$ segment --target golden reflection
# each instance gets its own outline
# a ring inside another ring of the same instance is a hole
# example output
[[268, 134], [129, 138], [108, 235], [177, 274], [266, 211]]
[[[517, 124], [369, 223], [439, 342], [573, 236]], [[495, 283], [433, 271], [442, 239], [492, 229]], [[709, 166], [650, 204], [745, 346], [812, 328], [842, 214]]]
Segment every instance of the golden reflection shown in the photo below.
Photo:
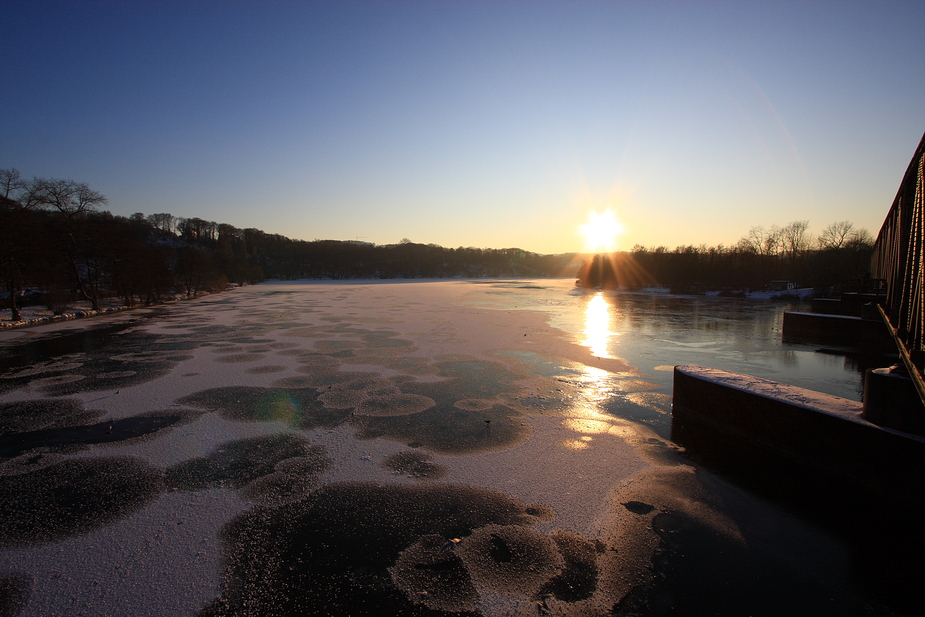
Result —
[[611, 358], [608, 348], [609, 339], [616, 334], [610, 330], [612, 317], [611, 312], [611, 306], [599, 291], [589, 302], [585, 310], [585, 318], [584, 331], [585, 339], [582, 344], [588, 346], [594, 356], [604, 358]]
[[578, 381], [580, 386], [581, 392], [589, 402], [595, 403], [609, 399], [613, 392], [613, 374], [607, 371], [593, 367], [584, 366]]
[[566, 427], [576, 432], [584, 434], [594, 434], [607, 433], [611, 427], [611, 423], [603, 420], [597, 420], [586, 418], [568, 418], [563, 422]]
[[575, 415], [562, 420], [563, 427], [577, 434], [573, 437], [559, 443], [568, 450], [584, 450], [589, 448], [597, 437], [601, 435], [608, 435], [632, 441], [639, 437], [638, 429], [633, 423], [599, 411], [591, 407], [572, 410]]
[[590, 448], [590, 444], [586, 442], [578, 440], [565, 440], [560, 443], [566, 449], [576, 451], [585, 450]]

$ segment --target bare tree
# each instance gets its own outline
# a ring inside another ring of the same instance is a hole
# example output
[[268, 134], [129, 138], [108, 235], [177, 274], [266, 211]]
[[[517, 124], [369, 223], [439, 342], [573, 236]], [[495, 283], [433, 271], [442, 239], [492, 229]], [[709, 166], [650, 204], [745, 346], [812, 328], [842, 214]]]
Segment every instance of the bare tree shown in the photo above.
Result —
[[216, 239], [216, 232], [219, 225], [212, 221], [207, 221], [197, 217], [189, 218], [181, 218], [177, 218], [177, 231], [184, 239], [195, 241], [211, 241]]
[[843, 248], [849, 240], [854, 229], [852, 221], [840, 221], [831, 224], [822, 231], [818, 239], [818, 243], [821, 249], [834, 250]]
[[9, 295], [9, 305], [12, 321], [19, 321], [21, 317], [18, 304], [18, 297], [23, 287], [23, 270], [21, 262], [28, 249], [24, 240], [28, 237], [30, 229], [28, 214], [16, 201], [4, 196], [0, 198], [0, 219], [3, 223], [0, 227], [0, 276]]
[[811, 237], [808, 233], [809, 221], [793, 221], [780, 230], [783, 250], [793, 260], [797, 257], [805, 252], [811, 246]]
[[847, 240], [846, 246], [856, 250], [865, 249], [869, 249], [874, 246], [875, 240], [871, 233], [866, 229], [862, 228], [862, 229], [852, 231]]
[[90, 301], [94, 310], [99, 310], [99, 278], [100, 264], [95, 262], [92, 256], [92, 245], [87, 224], [87, 215], [96, 211], [99, 206], [105, 204], [107, 200], [102, 194], [89, 188], [86, 183], [78, 183], [72, 180], [47, 179], [35, 178], [31, 184], [27, 192], [31, 201], [61, 214], [60, 229], [63, 250], [69, 267], [74, 285], [81, 295]]
[[22, 179], [18, 170], [14, 168], [8, 169], [0, 169], [0, 191], [3, 197], [14, 201], [18, 201], [17, 196], [26, 189], [26, 184]]
[[42, 208], [45, 204], [43, 191], [42, 180], [35, 178], [31, 182], [23, 181], [21, 190], [18, 192], [17, 200], [20, 205], [27, 210], [33, 210]]
[[18, 303], [25, 279], [25, 270], [36, 252], [39, 240], [34, 237], [36, 220], [30, 211], [37, 205], [36, 195], [30, 184], [23, 180], [17, 169], [0, 169], [0, 222], [0, 276], [9, 295], [9, 305], [12, 321], [18, 321], [21, 317]]
[[107, 202], [106, 198], [98, 192], [93, 190], [85, 183], [78, 183], [72, 180], [44, 179], [36, 178], [32, 183], [39, 202], [44, 205], [57, 210], [67, 218], [71, 219], [77, 216], [94, 210]]
[[175, 233], [176, 225], [176, 219], [172, 214], [166, 213], [158, 213], [154, 214], [148, 215], [147, 220], [154, 228], [166, 233]]
[[760, 255], [773, 255], [778, 253], [780, 249], [782, 238], [781, 234], [782, 230], [775, 225], [768, 229], [761, 226], [752, 227], [747, 237], [742, 239], [751, 250]]

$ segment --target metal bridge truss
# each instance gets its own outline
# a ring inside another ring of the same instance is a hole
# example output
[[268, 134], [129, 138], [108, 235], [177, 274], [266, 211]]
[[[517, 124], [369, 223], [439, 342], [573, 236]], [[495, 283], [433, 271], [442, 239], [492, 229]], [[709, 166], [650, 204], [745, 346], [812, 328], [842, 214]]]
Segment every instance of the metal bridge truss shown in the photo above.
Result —
[[901, 355], [921, 398], [925, 403], [925, 381], [923, 375], [925, 360], [925, 263], [925, 137], [924, 135], [907, 170], [875, 244], [871, 270], [874, 277], [887, 280], [887, 295], [881, 314], [891, 331]]

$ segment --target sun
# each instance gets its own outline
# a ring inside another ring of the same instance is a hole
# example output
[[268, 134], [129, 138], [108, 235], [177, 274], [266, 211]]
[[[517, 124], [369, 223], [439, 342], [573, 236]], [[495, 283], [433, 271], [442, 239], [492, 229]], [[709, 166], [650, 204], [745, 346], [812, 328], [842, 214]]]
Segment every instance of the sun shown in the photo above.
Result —
[[623, 228], [617, 219], [615, 213], [608, 209], [599, 214], [593, 210], [589, 215], [588, 223], [580, 227], [581, 231], [586, 240], [584, 252], [588, 253], [603, 252], [612, 252], [616, 247], [616, 236], [623, 232]]

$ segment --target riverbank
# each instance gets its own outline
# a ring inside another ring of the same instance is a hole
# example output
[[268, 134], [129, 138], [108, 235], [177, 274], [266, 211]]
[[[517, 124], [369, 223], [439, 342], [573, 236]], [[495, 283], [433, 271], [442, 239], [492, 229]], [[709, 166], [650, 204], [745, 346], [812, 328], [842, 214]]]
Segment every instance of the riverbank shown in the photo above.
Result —
[[[147, 305], [140, 303], [130, 307], [125, 305], [122, 298], [105, 298], [100, 300], [100, 309], [95, 311], [89, 301], [80, 301], [68, 302], [61, 313], [56, 314], [45, 306], [41, 305], [24, 306], [19, 308], [21, 320], [12, 321], [10, 308], [0, 309], [0, 329], [27, 327], [106, 315], [139, 308], [150, 308], [156, 306], [170, 304], [190, 298], [183, 294], [176, 294], [157, 304]], [[202, 293], [193, 297], [200, 297], [211, 294]]]
[[13, 328], [33, 326], [114, 313], [128, 309], [121, 301], [113, 299], [106, 299], [101, 302], [101, 310], [93, 310], [89, 301], [69, 303], [62, 313], [55, 314], [45, 306], [28, 306], [20, 308], [21, 320], [13, 321], [11, 317], [11, 311], [7, 309], [0, 312], [0, 328]]

